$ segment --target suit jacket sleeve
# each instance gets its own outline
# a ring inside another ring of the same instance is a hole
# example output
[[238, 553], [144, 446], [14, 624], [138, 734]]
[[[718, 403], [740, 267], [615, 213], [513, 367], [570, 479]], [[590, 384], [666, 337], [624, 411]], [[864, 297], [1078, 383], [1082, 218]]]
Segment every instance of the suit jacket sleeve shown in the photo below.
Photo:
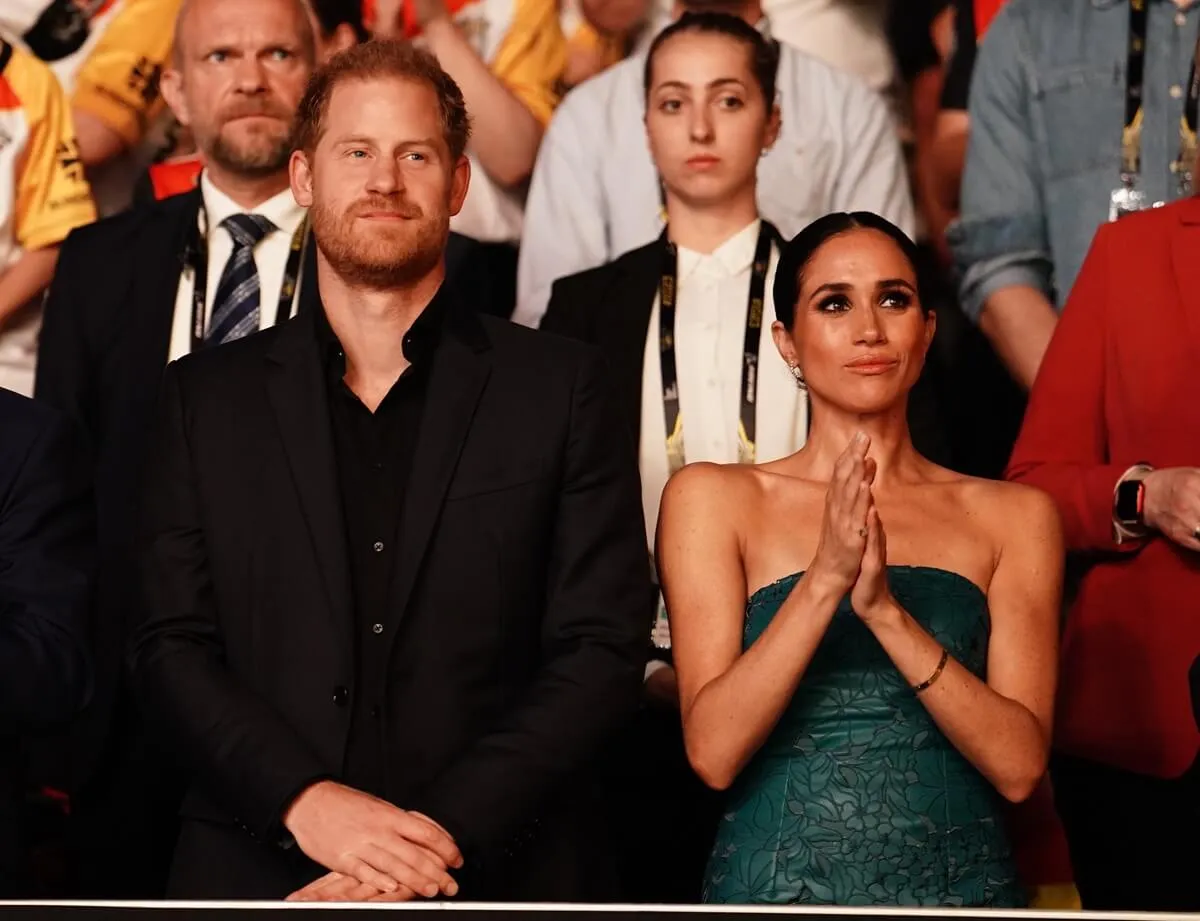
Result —
[[589, 341], [588, 330], [583, 311], [570, 290], [569, 280], [561, 279], [553, 283], [549, 303], [539, 329], [583, 341]]
[[[42, 426], [17, 466], [14, 480], [0, 485], [0, 724], [5, 728], [47, 724], [69, 718], [85, 704], [91, 690], [87, 619], [94, 546], [94, 517], [87, 463], [74, 429], [56, 415], [49, 424]], [[5, 451], [19, 448], [10, 440]]]
[[1009, 466], [1007, 477], [1043, 489], [1054, 498], [1062, 517], [1068, 550], [1132, 551], [1139, 545], [1135, 542], [1116, 543], [1112, 514], [1115, 485], [1130, 465], [1110, 463], [1104, 406], [1107, 326], [1108, 256], [1111, 234], [1120, 228], [1106, 224], [1099, 231], [1070, 296], [1034, 384], [1022, 429]]
[[87, 270], [83, 258], [85, 247], [79, 237], [73, 234], [63, 246], [45, 304], [36, 368], [35, 395], [38, 400], [53, 406], [85, 425], [89, 424], [88, 400], [90, 390], [89, 383], [94, 381], [83, 316], [84, 304], [77, 289], [77, 282], [82, 279], [95, 279], [95, 273]]
[[277, 841], [283, 834], [278, 821], [287, 803], [312, 782], [328, 775], [329, 769], [286, 722], [226, 669], [219, 613], [207, 560], [198, 485], [189, 444], [189, 418], [176, 364], [167, 368], [154, 448], [146, 469], [139, 550], [146, 619], [133, 638], [132, 661], [137, 693], [152, 722], [175, 741], [205, 791], [232, 812], [233, 819], [258, 837]]
[[546, 606], [543, 624], [543, 665], [521, 702], [456, 762], [413, 807], [444, 825], [467, 855], [490, 861], [531, 833], [543, 800], [554, 795], [557, 786], [585, 768], [609, 736], [636, 707], [644, 669], [649, 575], [641, 515], [637, 471], [617, 434], [621, 432], [599, 359], [590, 357], [581, 367], [573, 387], [570, 424], [547, 576]]

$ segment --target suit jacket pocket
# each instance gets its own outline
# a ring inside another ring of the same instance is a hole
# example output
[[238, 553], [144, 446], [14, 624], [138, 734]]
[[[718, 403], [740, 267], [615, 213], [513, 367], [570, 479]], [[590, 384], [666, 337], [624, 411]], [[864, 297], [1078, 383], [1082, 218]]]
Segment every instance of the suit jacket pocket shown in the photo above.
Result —
[[524, 461], [465, 467], [461, 466], [456, 473], [447, 495], [447, 502], [465, 499], [512, 489], [543, 479], [548, 475], [548, 466], [543, 458]]

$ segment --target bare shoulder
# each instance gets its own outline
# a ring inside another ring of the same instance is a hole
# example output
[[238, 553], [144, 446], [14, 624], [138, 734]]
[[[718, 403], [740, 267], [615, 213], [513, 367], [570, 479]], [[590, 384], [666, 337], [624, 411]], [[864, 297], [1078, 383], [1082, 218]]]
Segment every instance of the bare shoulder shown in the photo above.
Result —
[[733, 510], [741, 507], [760, 489], [754, 470], [743, 465], [700, 462], [688, 465], [670, 478], [664, 491], [662, 503], [665, 510], [669, 506], [675, 509], [700, 508], [710, 512], [725, 509]]
[[1024, 484], [969, 477], [962, 477], [959, 486], [965, 510], [993, 537], [998, 548], [1002, 551], [1014, 543], [1060, 546], [1062, 541], [1059, 513], [1053, 499], [1044, 491]]
[[740, 545], [746, 519], [759, 504], [757, 498], [762, 492], [754, 468], [735, 464], [695, 463], [685, 467], [670, 479], [664, 491], [660, 508], [659, 538], [678, 539], [684, 536], [683, 532], [698, 529], [714, 537], [719, 534], [735, 538]]

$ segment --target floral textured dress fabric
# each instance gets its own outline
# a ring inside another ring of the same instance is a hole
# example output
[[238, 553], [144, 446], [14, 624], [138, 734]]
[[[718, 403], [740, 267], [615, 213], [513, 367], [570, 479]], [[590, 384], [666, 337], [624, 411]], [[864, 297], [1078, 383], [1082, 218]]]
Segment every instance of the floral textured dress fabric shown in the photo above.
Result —
[[[1000, 799], [988, 782], [946, 739], [876, 640], [851, 609], [848, 598], [842, 602], [797, 691], [771, 735], [730, 791], [705, 879], [704, 902], [727, 903], [1020, 907], [1024, 902], [1004, 827]], [[889, 567], [889, 582], [896, 600], [965, 667], [981, 678], [985, 676], [990, 619], [985, 594], [974, 584], [958, 574], [931, 568]], [[743, 646], [749, 647], [763, 632], [802, 574], [794, 574], [763, 588], [748, 600]]]

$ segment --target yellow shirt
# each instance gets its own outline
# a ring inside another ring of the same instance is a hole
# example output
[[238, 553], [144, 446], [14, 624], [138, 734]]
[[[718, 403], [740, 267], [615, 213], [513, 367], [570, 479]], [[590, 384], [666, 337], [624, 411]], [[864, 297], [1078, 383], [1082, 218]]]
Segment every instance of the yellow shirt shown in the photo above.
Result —
[[74, 74], [72, 104], [75, 108], [91, 114], [121, 136], [129, 148], [137, 146], [162, 108], [158, 89], [159, 79], [171, 53], [174, 25], [182, 0], [118, 0], [99, 37]]
[[448, 4], [454, 20], [470, 43], [496, 76], [529, 110], [544, 125], [548, 123], [562, 95], [562, 81], [570, 49], [576, 47], [593, 51], [609, 64], [620, 61], [623, 51], [620, 42], [603, 38], [583, 18], [578, 8], [578, 0], [455, 0]]
[[[562, 81], [567, 64], [570, 44], [594, 42], [599, 49], [599, 40], [586, 38], [590, 30], [577, 9], [577, 0], [466, 0], [452, 9], [453, 19], [471, 46], [499, 80], [516, 96], [543, 126], [547, 125], [564, 92]], [[472, 155], [473, 170], [470, 190], [462, 211], [451, 221], [451, 229], [479, 241], [517, 243], [521, 235], [524, 205], [524, 191], [506, 188], [493, 181]], [[613, 49], [614, 59], [619, 58], [619, 49]]]
[[[51, 70], [41, 60], [0, 40], [0, 278], [24, 252], [57, 245], [75, 228], [92, 222], [97, 214], [78, 154], [70, 111], [63, 93]], [[0, 330], [0, 385], [21, 393], [31, 394], [40, 312], [33, 305], [6, 319]]]
[[85, 173], [78, 157], [70, 111], [60, 87], [48, 67], [31, 55], [0, 40], [0, 273], [21, 251], [36, 249], [60, 243], [72, 229], [95, 220], [95, 211]]

